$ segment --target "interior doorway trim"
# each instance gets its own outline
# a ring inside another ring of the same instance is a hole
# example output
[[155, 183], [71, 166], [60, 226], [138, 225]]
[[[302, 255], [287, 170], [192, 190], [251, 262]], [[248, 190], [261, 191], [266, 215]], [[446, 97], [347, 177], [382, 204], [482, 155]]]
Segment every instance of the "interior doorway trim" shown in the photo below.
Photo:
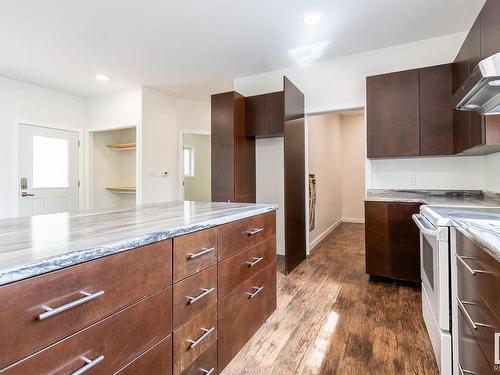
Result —
[[59, 124], [42, 122], [16, 118], [14, 121], [13, 141], [12, 152], [13, 159], [12, 172], [13, 179], [12, 184], [12, 199], [13, 205], [11, 209], [11, 213], [13, 217], [19, 217], [19, 205], [20, 187], [19, 183], [20, 179], [19, 170], [19, 160], [20, 126], [24, 125], [45, 128], [57, 130], [73, 132], [77, 133], [80, 144], [78, 151], [78, 178], [81, 183], [78, 189], [78, 199], [79, 211], [85, 206], [85, 199], [83, 191], [84, 181], [84, 148], [81, 144], [85, 130]]
[[196, 130], [180, 129], [178, 131], [178, 177], [177, 175], [178, 182], [178, 198], [180, 201], [184, 201], [184, 188], [183, 184], [184, 178], [184, 155], [183, 151], [184, 139], [184, 135], [211, 135], [210, 130], [206, 130], [200, 129]]

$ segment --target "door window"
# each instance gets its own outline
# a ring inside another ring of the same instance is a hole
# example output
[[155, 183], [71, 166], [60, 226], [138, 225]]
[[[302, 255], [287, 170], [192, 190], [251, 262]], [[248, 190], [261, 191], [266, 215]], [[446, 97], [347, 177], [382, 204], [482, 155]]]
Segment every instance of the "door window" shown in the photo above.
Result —
[[33, 188], [69, 188], [69, 148], [67, 139], [41, 136], [33, 136]]

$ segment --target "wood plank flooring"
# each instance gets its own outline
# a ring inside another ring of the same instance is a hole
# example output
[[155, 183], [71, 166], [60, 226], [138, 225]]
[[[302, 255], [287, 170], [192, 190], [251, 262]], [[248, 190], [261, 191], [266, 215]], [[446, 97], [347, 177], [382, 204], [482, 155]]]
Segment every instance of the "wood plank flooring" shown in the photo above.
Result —
[[402, 286], [381, 282], [370, 282], [365, 272], [364, 239], [364, 225], [343, 223], [314, 249], [310, 257], [288, 276], [278, 273], [278, 306], [275, 312], [226, 368], [222, 375], [244, 374], [437, 374], [438, 370], [421, 315], [420, 288], [411, 286]]

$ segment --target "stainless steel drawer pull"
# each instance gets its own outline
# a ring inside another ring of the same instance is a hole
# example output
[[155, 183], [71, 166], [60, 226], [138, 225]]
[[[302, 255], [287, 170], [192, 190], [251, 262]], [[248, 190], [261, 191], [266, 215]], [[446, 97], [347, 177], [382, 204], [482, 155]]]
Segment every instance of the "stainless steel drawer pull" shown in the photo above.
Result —
[[465, 374], [472, 375], [479, 375], [481, 374], [472, 371], [466, 370], [463, 369], [459, 362], [457, 363], [458, 365], [459, 371], [461, 375], [467, 375]]
[[38, 320], [43, 320], [75, 307], [83, 304], [99, 297], [103, 295], [104, 291], [102, 290], [94, 293], [90, 293], [83, 291], [79, 291], [84, 297], [60, 306], [55, 308], [52, 308], [48, 306], [41, 306], [46, 311], [38, 315]]
[[253, 298], [259, 293], [263, 290], [264, 287], [263, 286], [261, 287], [253, 287], [254, 290], [255, 288], [255, 292], [251, 293], [252, 292], [246, 292], [247, 295], [249, 295], [249, 298]]
[[215, 369], [216, 368], [212, 368], [209, 370], [207, 370], [203, 368], [200, 368], [200, 371], [205, 375], [212, 375], [214, 373]]
[[252, 257], [253, 261], [247, 261], [246, 264], [248, 264], [249, 267], [252, 267], [258, 263], [263, 260], [263, 257]]
[[475, 258], [459, 256], [460, 255], [456, 254], [456, 257], [464, 266], [472, 275], [475, 275], [477, 273], [488, 273], [487, 271], [472, 269], [465, 261], [465, 259], [473, 259]]
[[200, 251], [196, 253], [189, 253], [188, 259], [194, 259], [201, 256], [211, 252], [215, 250], [215, 247], [211, 247], [209, 248], [204, 248]]
[[188, 304], [193, 304], [209, 294], [214, 291], [214, 289], [213, 287], [208, 289], [206, 288], [201, 288], [202, 292], [194, 297], [190, 296], [186, 296], [186, 297], [188, 300]]
[[85, 357], [81, 357], [81, 358], [86, 364], [82, 367], [76, 371], [71, 374], [72, 375], [79, 375], [84, 373], [91, 369], [104, 360], [104, 355], [102, 355], [92, 360], [91, 360]]
[[457, 297], [458, 305], [469, 322], [472, 326], [474, 330], [477, 330], [478, 326], [482, 327], [493, 328], [495, 328], [491, 325], [485, 324], [483, 323], [475, 322], [467, 311], [465, 307], [465, 305], [476, 305], [475, 303], [461, 300]]
[[198, 339], [194, 340], [188, 339], [187, 340], [190, 344], [189, 348], [191, 349], [194, 348], [200, 343], [207, 337], [215, 330], [215, 327], [213, 327], [209, 329], [204, 328], [200, 329], [204, 332]]
[[252, 236], [258, 233], [263, 231], [265, 229], [263, 228], [255, 228], [257, 229], [248, 230], [245, 232], [249, 235], [247, 236]]

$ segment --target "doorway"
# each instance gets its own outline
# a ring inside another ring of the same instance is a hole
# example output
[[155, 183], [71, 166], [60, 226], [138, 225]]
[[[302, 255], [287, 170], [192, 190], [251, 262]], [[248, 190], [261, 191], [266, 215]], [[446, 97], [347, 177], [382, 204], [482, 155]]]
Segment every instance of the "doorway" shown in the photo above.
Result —
[[211, 202], [211, 138], [209, 134], [200, 132], [183, 132], [180, 136], [180, 167], [179, 171], [180, 183], [180, 199], [190, 201]]
[[79, 183], [78, 179], [79, 173], [78, 169], [79, 165], [79, 136], [77, 132], [24, 124], [19, 124], [19, 194], [18, 207], [20, 216], [27, 216], [65, 212], [73, 212], [79, 210]]

